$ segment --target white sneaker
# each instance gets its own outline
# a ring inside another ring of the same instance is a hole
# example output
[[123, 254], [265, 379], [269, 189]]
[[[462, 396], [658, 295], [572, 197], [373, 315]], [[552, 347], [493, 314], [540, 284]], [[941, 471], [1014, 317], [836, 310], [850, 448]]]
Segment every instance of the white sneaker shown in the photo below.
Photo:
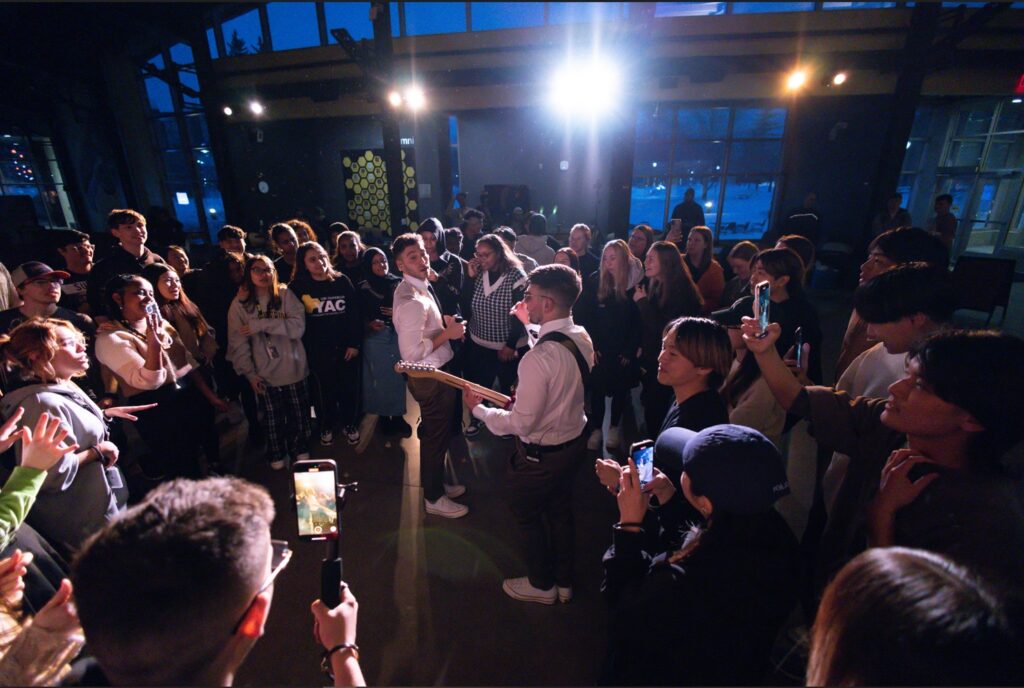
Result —
[[559, 602], [564, 603], [570, 602], [573, 598], [573, 591], [572, 587], [567, 587], [557, 586], [557, 593]]
[[452, 499], [460, 497], [466, 493], [466, 486], [460, 484], [456, 485], [452, 485], [444, 484], [444, 488], [445, 494], [448, 498]]
[[433, 502], [425, 500], [425, 509], [427, 513], [441, 517], [455, 519], [467, 515], [469, 510], [467, 506], [454, 502], [446, 496], [441, 496], [439, 499]]
[[538, 589], [531, 585], [528, 577], [515, 578], [505, 579], [502, 586], [505, 593], [514, 599], [526, 602], [532, 602], [549, 605], [553, 605], [558, 598], [558, 593], [554, 586], [547, 590]]
[[275, 460], [270, 462], [270, 466], [272, 470], [279, 471], [285, 469], [287, 464], [284, 459]]
[[587, 446], [587, 450], [598, 451], [601, 449], [602, 441], [602, 434], [600, 429], [593, 430], [588, 439]]
[[607, 441], [606, 445], [608, 449], [618, 449], [622, 443], [622, 434], [621, 429], [617, 426], [611, 426], [609, 429]]

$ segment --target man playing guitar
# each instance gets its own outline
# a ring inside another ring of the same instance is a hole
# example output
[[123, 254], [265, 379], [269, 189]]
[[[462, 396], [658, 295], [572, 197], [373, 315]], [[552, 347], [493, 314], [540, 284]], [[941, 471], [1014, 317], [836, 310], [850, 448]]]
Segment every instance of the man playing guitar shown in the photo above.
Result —
[[572, 478], [586, 456], [584, 387], [594, 362], [594, 346], [587, 332], [572, 321], [571, 310], [580, 293], [581, 283], [577, 272], [565, 266], [554, 264], [536, 268], [529, 276], [524, 300], [515, 305], [512, 314], [541, 328], [535, 344], [531, 333], [531, 350], [524, 355], [518, 366], [519, 385], [514, 401], [509, 409], [484, 407], [482, 395], [468, 384], [463, 390], [463, 401], [494, 436], [513, 435], [517, 438], [507, 480], [510, 507], [521, 533], [528, 576], [504, 580], [503, 591], [516, 600], [552, 604], [557, 600], [568, 602], [572, 596], [574, 529], [572, 514]]

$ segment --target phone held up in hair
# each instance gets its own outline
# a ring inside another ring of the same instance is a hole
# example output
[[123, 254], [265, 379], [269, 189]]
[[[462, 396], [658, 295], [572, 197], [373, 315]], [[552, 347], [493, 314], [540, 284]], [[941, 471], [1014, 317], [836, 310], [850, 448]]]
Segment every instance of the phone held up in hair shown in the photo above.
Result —
[[641, 489], [653, 480], [653, 462], [654, 440], [645, 440], [631, 444], [630, 449], [630, 456], [636, 465]]
[[293, 467], [294, 492], [295, 496], [298, 533], [300, 539], [308, 541], [326, 540], [338, 537], [339, 531], [337, 466], [333, 460], [310, 460], [296, 462]]
[[766, 280], [759, 283], [755, 286], [753, 307], [755, 317], [758, 321], [760, 332], [759, 337], [767, 336], [765, 332], [769, 323], [770, 299], [770, 283]]
[[803, 360], [804, 356], [803, 351], [804, 338], [803, 336], [802, 327], [797, 327], [795, 331], [795, 342], [794, 346], [795, 354], [795, 359], [797, 368], [803, 368]]

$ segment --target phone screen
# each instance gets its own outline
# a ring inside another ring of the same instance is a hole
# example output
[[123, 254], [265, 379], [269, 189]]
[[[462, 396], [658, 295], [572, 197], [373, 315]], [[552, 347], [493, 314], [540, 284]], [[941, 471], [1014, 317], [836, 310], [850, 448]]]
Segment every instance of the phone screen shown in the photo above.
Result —
[[800, 368], [803, 366], [803, 344], [804, 342], [802, 328], [798, 327], [795, 332], [795, 358], [797, 367]]
[[763, 334], [769, 324], [770, 296], [770, 285], [766, 280], [756, 285], [755, 306], [760, 329]]
[[641, 488], [645, 487], [653, 478], [653, 462], [654, 442], [650, 440], [642, 442], [638, 442], [631, 447], [631, 457], [636, 465]]
[[324, 539], [338, 535], [337, 487], [336, 470], [333, 461], [310, 461], [295, 464], [294, 480], [297, 520], [299, 537], [305, 539]]

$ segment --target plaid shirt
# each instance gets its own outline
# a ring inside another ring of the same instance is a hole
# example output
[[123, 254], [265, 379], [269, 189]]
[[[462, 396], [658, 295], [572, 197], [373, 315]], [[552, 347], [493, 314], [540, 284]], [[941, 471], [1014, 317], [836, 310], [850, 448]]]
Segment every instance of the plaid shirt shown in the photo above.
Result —
[[472, 302], [472, 317], [469, 324], [470, 334], [476, 342], [488, 348], [499, 349], [505, 345], [516, 348], [518, 339], [523, 335], [523, 329], [520, 322], [509, 315], [512, 308], [523, 296], [526, 286], [526, 275], [519, 268], [512, 268], [503, 273], [495, 282], [491, 283], [489, 273], [483, 272], [475, 280]]

